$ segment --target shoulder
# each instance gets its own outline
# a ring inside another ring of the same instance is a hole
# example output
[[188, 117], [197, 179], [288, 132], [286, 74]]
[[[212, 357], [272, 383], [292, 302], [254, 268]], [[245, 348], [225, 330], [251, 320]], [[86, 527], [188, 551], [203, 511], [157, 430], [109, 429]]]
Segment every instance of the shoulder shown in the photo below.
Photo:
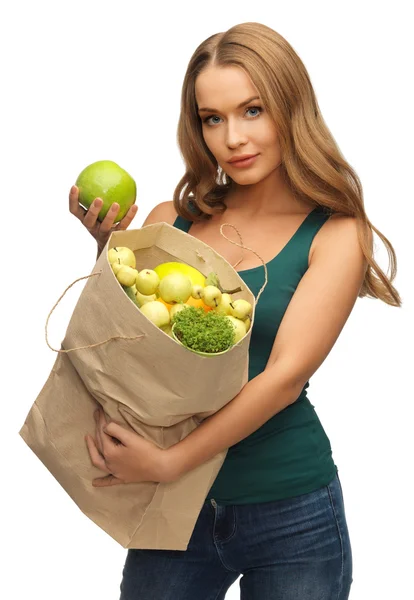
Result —
[[356, 218], [344, 215], [332, 214], [319, 230], [313, 241], [310, 254], [310, 263], [324, 254], [348, 249], [352, 249], [355, 254], [363, 255], [358, 238], [358, 224]]
[[146, 218], [142, 226], [144, 226], [160, 222], [165, 222], [172, 225], [177, 217], [178, 216], [175, 209], [173, 201], [165, 201], [155, 206], [150, 212]]

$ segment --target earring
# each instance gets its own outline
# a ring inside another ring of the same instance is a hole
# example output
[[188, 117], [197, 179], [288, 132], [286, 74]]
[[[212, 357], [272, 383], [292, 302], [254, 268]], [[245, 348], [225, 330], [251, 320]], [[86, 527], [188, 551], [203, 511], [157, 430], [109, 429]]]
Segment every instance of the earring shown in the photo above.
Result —
[[216, 183], [219, 185], [225, 185], [228, 183], [226, 178], [226, 174], [220, 166], [217, 167], [217, 172]]

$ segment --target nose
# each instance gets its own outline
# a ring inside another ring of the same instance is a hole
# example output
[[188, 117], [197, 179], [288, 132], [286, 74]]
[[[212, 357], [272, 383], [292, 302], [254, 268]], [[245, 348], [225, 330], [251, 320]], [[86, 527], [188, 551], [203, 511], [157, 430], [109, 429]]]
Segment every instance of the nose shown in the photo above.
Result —
[[226, 132], [226, 143], [229, 148], [236, 148], [247, 143], [247, 136], [243, 130], [243, 124], [238, 123], [234, 120], [229, 119], [228, 122]]

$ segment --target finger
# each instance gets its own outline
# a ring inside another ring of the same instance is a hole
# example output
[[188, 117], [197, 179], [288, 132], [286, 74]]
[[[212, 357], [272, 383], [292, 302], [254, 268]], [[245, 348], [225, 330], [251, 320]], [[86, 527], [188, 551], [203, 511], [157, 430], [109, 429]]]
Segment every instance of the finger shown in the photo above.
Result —
[[138, 207], [135, 203], [129, 210], [122, 220], [117, 224], [116, 228], [122, 230], [123, 230], [127, 229], [136, 215], [138, 211]]
[[98, 422], [100, 441], [102, 450], [102, 454], [106, 457], [109, 456], [110, 451], [118, 444], [113, 441], [110, 435], [107, 434], [102, 430], [107, 427], [108, 423], [104, 412], [102, 408], [99, 408]]
[[104, 436], [104, 434], [102, 430], [107, 424], [103, 411], [101, 407], [95, 411], [94, 416], [96, 424], [96, 436], [98, 448], [101, 453], [105, 458]]
[[99, 453], [103, 456], [103, 451], [102, 442], [100, 437], [99, 424], [99, 411], [98, 409], [94, 412], [95, 428], [95, 443]]
[[108, 234], [111, 230], [114, 224], [114, 220], [118, 213], [120, 208], [118, 203], [113, 203], [110, 207], [100, 226], [100, 233], [104, 235]]
[[105, 472], [109, 474], [109, 470], [102, 455], [98, 451], [94, 439], [88, 433], [85, 437], [92, 464], [96, 467]]
[[95, 487], [107, 487], [117, 485], [124, 483], [123, 481], [117, 478], [114, 475], [110, 474], [108, 476], [101, 478], [97, 478], [92, 481], [92, 485]]
[[69, 209], [72, 214], [80, 220], [83, 221], [84, 215], [86, 214], [86, 210], [79, 204], [79, 191], [76, 186], [72, 186], [69, 195]]
[[83, 219], [83, 224], [88, 230], [92, 230], [96, 223], [98, 216], [103, 204], [103, 200], [100, 198], [96, 198], [90, 206]]
[[115, 422], [111, 421], [107, 425], [104, 429], [103, 433], [110, 437], [115, 438], [122, 444], [125, 446], [129, 445], [128, 443], [131, 438], [131, 432], [121, 425]]

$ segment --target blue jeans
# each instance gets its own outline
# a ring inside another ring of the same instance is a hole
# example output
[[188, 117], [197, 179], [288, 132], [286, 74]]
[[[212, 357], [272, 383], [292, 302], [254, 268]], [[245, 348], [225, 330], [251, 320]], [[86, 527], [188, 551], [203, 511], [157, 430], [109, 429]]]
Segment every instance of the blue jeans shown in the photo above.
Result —
[[209, 500], [204, 503], [186, 551], [172, 550], [129, 550], [123, 571], [120, 600], [223, 600], [229, 587], [241, 576], [240, 583], [240, 600], [346, 600], [349, 596], [352, 579], [352, 556], [340, 481], [337, 474], [330, 484], [316, 491], [292, 498], [264, 503], [241, 505], [213, 505]]

